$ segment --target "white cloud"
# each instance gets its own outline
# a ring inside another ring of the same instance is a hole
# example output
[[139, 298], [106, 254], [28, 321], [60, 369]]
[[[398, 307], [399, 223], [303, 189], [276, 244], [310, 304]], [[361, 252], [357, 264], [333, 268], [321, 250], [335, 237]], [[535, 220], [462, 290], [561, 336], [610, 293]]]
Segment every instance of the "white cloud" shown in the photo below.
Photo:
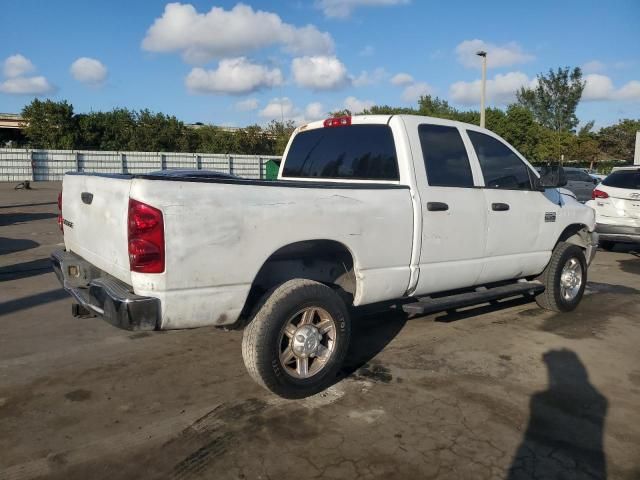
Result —
[[39, 95], [53, 92], [55, 89], [44, 76], [36, 76], [32, 77], [15, 77], [6, 79], [4, 82], [0, 83], [0, 93], [23, 95]]
[[328, 90], [337, 89], [344, 86], [348, 83], [349, 79], [347, 75], [347, 70], [343, 63], [334, 56], [304, 56], [306, 57], [294, 58], [291, 65], [294, 80], [297, 85], [315, 90]]
[[348, 18], [354, 10], [359, 7], [366, 7], [389, 6], [405, 4], [409, 3], [409, 0], [316, 0], [316, 6], [321, 9], [326, 16], [332, 18]]
[[295, 106], [291, 100], [287, 96], [282, 98], [273, 98], [259, 113], [260, 116], [266, 119], [275, 119], [279, 120], [283, 118], [286, 120], [291, 119], [300, 115], [300, 111]]
[[24, 76], [36, 69], [32, 62], [22, 55], [18, 54], [8, 57], [3, 63], [3, 72], [6, 78], [3, 82], [0, 82], [0, 93], [19, 95], [40, 95], [53, 92], [55, 89], [44, 76], [32, 76], [30, 77]]
[[596, 60], [591, 61], [587, 62], [581, 66], [582, 71], [587, 74], [594, 73], [599, 73], [605, 70], [607, 66], [603, 62]]
[[80, 82], [92, 86], [99, 86], [105, 82], [108, 72], [106, 67], [98, 60], [86, 57], [80, 57], [71, 64], [70, 71], [73, 77]]
[[358, 87], [366, 86], [376, 84], [383, 80], [387, 75], [386, 71], [382, 68], [376, 68], [373, 72], [363, 71], [357, 76], [351, 78], [351, 82], [353, 86]]
[[621, 99], [634, 100], [640, 100], [640, 81], [634, 80], [629, 82], [622, 87], [617, 91], [617, 97]]
[[312, 122], [326, 117], [326, 112], [323, 105], [318, 102], [309, 103], [303, 110], [297, 107], [290, 98], [286, 97], [280, 98], [272, 98], [263, 109], [258, 112], [259, 116], [267, 120], [279, 120], [283, 119], [286, 121], [291, 120], [297, 125]]
[[604, 75], [598, 74], [589, 74], [584, 77], [585, 87], [582, 97], [585, 101], [596, 100], [606, 100], [611, 98], [615, 90], [612, 82], [610, 78]]
[[408, 85], [403, 91], [402, 96], [403, 101], [410, 103], [417, 101], [421, 96], [425, 96], [433, 93], [433, 88], [428, 84], [424, 82], [419, 82]]
[[582, 98], [586, 101], [630, 100], [640, 100], [640, 81], [634, 80], [627, 83], [618, 89], [616, 89], [612, 81], [608, 76], [599, 74], [588, 74], [584, 79], [586, 83]]
[[[524, 86], [530, 87], [535, 85], [536, 80], [528, 78], [524, 73], [516, 71], [503, 74], [498, 74], [492, 79], [487, 80], [486, 89], [488, 103], [502, 105], [507, 104], [515, 100], [515, 94], [518, 89]], [[450, 86], [450, 96], [454, 102], [467, 105], [480, 103], [481, 89], [481, 80], [478, 79], [471, 82], [466, 82], [462, 81], [456, 82]]]
[[488, 68], [504, 67], [528, 62], [534, 59], [534, 56], [523, 51], [521, 47], [516, 43], [512, 42], [502, 45], [496, 45], [478, 39], [462, 41], [455, 49], [459, 63], [468, 68], [481, 68], [481, 58], [475, 54], [481, 50], [487, 52], [487, 64]]
[[361, 112], [366, 109], [370, 109], [375, 103], [370, 100], [361, 100], [352, 96], [348, 96], [344, 101], [344, 108], [349, 110], [353, 114], [357, 114]]
[[375, 48], [371, 45], [366, 45], [359, 53], [360, 56], [366, 56], [364, 57], [372, 56], [375, 52]]
[[393, 85], [400, 86], [405, 86], [414, 83], [414, 80], [412, 76], [406, 73], [399, 73], [397, 74], [391, 78], [391, 82]]
[[21, 54], [15, 54], [5, 59], [3, 67], [3, 72], [6, 77], [10, 78], [19, 77], [31, 72], [35, 70], [35, 67], [32, 62]]
[[247, 98], [247, 99], [240, 101], [235, 104], [236, 109], [240, 111], [252, 111], [257, 109], [259, 105], [259, 101], [255, 98]]
[[307, 121], [312, 121], [321, 119], [326, 116], [326, 112], [322, 103], [317, 102], [313, 102], [308, 104], [305, 108], [304, 116]]
[[281, 85], [283, 81], [282, 72], [277, 68], [270, 69], [265, 66], [252, 63], [244, 57], [220, 60], [217, 70], [207, 70], [197, 67], [192, 69], [188, 75], [185, 82], [188, 89], [193, 93], [232, 94], [238, 95], [253, 92], [263, 88], [269, 88]]
[[201, 64], [216, 58], [242, 55], [252, 51], [275, 45], [279, 45], [292, 54], [301, 55], [329, 54], [333, 51], [334, 43], [329, 33], [320, 31], [313, 25], [298, 27], [283, 22], [277, 14], [253, 9], [249, 6], [239, 3], [229, 11], [216, 6], [206, 13], [198, 13], [192, 4], [170, 3], [166, 5], [162, 16], [156, 19], [147, 32], [141, 44], [144, 50], [156, 52], [180, 52], [188, 63]]

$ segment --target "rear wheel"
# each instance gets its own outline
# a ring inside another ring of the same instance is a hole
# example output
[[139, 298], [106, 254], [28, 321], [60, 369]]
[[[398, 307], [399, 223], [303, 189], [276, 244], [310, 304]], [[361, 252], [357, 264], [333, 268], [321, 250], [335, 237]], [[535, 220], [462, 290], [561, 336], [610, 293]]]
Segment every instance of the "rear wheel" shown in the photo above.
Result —
[[611, 251], [613, 250], [615, 246], [615, 242], [609, 241], [600, 241], [599, 243], [599, 247], [607, 251]]
[[244, 332], [242, 346], [243, 359], [248, 372], [257, 383], [276, 394], [288, 398], [300, 398], [315, 394], [332, 384], [347, 352], [350, 332], [349, 314], [345, 304], [336, 292], [326, 285], [306, 279], [294, 279], [283, 284], [272, 292]]
[[536, 297], [536, 302], [543, 308], [558, 312], [566, 312], [574, 310], [581, 301], [587, 281], [587, 265], [583, 250], [576, 245], [560, 242], [554, 250], [550, 261], [540, 278], [545, 286], [545, 291]]

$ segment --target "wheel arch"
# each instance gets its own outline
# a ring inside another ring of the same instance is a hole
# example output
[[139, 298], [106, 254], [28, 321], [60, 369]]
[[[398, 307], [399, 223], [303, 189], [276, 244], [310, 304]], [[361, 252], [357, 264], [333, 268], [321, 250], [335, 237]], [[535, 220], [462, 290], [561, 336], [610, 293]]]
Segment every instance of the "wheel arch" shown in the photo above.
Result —
[[294, 242], [281, 247], [271, 254], [263, 263], [255, 276], [238, 322], [236, 326], [241, 328], [253, 316], [264, 300], [265, 294], [285, 282], [295, 278], [302, 278], [319, 282], [328, 285], [338, 291], [347, 305], [352, 305], [359, 287], [356, 273], [357, 265], [356, 258], [351, 249], [341, 242], [327, 239], [314, 239]]
[[575, 223], [566, 227], [560, 235], [553, 249], [561, 242], [563, 242], [575, 245], [586, 250], [590, 246], [589, 237], [589, 231], [587, 225], [580, 223]]

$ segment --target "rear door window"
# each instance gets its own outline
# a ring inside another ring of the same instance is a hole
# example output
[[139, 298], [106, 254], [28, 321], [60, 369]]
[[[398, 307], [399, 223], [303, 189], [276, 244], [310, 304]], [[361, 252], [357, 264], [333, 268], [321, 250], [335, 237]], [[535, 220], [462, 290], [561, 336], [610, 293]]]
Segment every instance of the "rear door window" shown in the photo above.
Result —
[[424, 124], [419, 126], [418, 130], [429, 186], [458, 187], [474, 187], [473, 177], [467, 152], [458, 129], [454, 127]]
[[483, 174], [486, 188], [517, 190], [531, 190], [532, 187], [531, 178], [532, 173], [522, 160], [506, 145], [493, 137], [476, 131], [469, 130], [467, 131], [477, 155]]
[[399, 180], [396, 150], [391, 129], [388, 125], [368, 124], [370, 125], [353, 125], [341, 127], [326, 127], [301, 132], [295, 136], [285, 160], [282, 177], [367, 180]]
[[627, 171], [621, 170], [612, 173], [605, 178], [602, 182], [603, 185], [616, 188], [640, 190], [640, 169], [636, 170], [631, 170]]

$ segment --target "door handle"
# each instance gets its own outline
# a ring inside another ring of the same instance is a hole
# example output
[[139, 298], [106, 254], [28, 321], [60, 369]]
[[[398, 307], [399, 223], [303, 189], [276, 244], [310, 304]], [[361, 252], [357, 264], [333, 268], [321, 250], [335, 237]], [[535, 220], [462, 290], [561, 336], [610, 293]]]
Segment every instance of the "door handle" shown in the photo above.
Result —
[[430, 211], [447, 211], [449, 208], [448, 204], [441, 202], [428, 202], [427, 205], [427, 210]]
[[507, 211], [511, 208], [510, 207], [508, 204], [504, 203], [492, 203], [492, 210], [495, 211]]

